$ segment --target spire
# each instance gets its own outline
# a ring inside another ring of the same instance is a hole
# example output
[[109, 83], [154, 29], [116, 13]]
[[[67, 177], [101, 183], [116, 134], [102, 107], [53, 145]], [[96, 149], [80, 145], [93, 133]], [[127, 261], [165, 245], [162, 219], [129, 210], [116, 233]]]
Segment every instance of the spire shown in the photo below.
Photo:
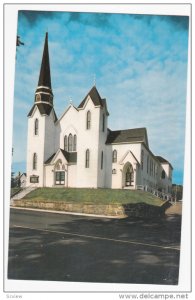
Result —
[[53, 111], [54, 117], [54, 123], [57, 119], [57, 115], [56, 117], [55, 111], [53, 107], [53, 96], [51, 84], [50, 69], [49, 57], [48, 42], [48, 33], [46, 32], [44, 47], [41, 66], [38, 84], [37, 88], [35, 92], [34, 104], [30, 111], [28, 115], [28, 117], [32, 117], [35, 108], [39, 108], [38, 109], [41, 115], [50, 115], [51, 111]]
[[49, 58], [48, 43], [48, 32], [46, 32], [44, 48], [43, 53], [41, 66], [39, 78], [38, 84], [39, 88], [41, 86], [47, 87], [51, 89], [51, 85], [50, 68]]
[[35, 94], [35, 103], [43, 102], [53, 106], [53, 96], [51, 84], [50, 67], [49, 59], [48, 40], [48, 32], [46, 32], [44, 47], [43, 52], [42, 60], [39, 78], [38, 85]]

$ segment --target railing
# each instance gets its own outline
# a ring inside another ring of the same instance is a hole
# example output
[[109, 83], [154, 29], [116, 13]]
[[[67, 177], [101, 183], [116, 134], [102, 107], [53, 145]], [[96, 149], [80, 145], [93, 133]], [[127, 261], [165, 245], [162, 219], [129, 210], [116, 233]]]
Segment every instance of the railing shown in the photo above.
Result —
[[155, 189], [151, 187], [142, 185], [137, 185], [136, 188], [138, 190], [142, 190], [150, 193], [154, 195], [159, 198], [163, 199], [164, 200], [168, 200], [172, 202], [174, 202], [174, 200], [171, 194], [162, 192]]

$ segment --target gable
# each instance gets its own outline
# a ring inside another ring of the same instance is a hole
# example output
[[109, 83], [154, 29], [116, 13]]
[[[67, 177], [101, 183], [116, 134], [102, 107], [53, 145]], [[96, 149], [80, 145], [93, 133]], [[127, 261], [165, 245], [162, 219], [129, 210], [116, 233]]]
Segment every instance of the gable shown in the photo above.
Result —
[[136, 164], [140, 165], [139, 164], [139, 163], [137, 159], [133, 153], [132, 151], [128, 150], [124, 155], [120, 161], [119, 160], [119, 164], [124, 164], [129, 161], [130, 162]]
[[58, 149], [57, 152], [52, 154], [44, 163], [45, 164], [54, 164], [60, 159], [66, 163], [76, 163], [77, 161], [77, 152], [68, 152], [62, 149]]
[[106, 101], [106, 99], [102, 99], [96, 87], [97, 86], [93, 86], [91, 90], [88, 93], [80, 104], [79, 103], [78, 109], [84, 109], [86, 105], [90, 98], [92, 102], [95, 107], [98, 107], [105, 108], [106, 114], [109, 115], [107, 108]]
[[42, 115], [46, 115], [49, 116], [51, 112], [52, 111], [53, 111], [54, 121], [55, 122], [57, 121], [57, 117], [55, 112], [52, 106], [48, 104], [44, 103], [36, 103], [36, 105], [35, 103], [28, 114], [28, 117], [34, 116], [33, 115], [36, 109], [38, 109], [40, 114]]
[[63, 120], [65, 117], [66, 116], [72, 113], [78, 113], [78, 111], [76, 107], [75, 107], [71, 104], [70, 104], [59, 119], [58, 122], [63, 122]]

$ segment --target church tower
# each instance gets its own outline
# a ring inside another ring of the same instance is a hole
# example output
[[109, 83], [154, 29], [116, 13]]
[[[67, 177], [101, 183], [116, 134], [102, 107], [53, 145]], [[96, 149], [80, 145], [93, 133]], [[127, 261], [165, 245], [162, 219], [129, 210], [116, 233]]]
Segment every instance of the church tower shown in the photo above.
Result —
[[57, 119], [53, 106], [53, 95], [51, 82], [50, 67], [49, 57], [48, 42], [48, 33], [46, 33], [43, 53], [39, 77], [38, 84], [35, 93], [34, 103], [28, 115], [28, 131], [27, 154], [27, 185], [45, 186], [44, 179], [44, 164], [47, 159], [55, 152], [55, 134], [56, 128], [55, 124]]

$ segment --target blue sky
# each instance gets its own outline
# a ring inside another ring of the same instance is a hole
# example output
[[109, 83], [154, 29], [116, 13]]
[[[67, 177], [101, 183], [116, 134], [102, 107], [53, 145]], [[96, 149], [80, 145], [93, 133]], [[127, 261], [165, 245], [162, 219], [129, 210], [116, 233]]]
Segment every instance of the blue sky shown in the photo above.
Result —
[[70, 98], [77, 107], [94, 84], [94, 73], [96, 77], [96, 86], [101, 96], [106, 98], [109, 112], [109, 128], [113, 130], [143, 127], [147, 128], [150, 148], [154, 154], [162, 156], [171, 162], [174, 168], [173, 183], [182, 184], [183, 175], [185, 129], [185, 114], [187, 79], [188, 29], [188, 17], [182, 16], [166, 16], [92, 13], [45, 12], [35, 11], [20, 11], [18, 15], [18, 34], [25, 45], [17, 48], [16, 58], [14, 112], [13, 145], [14, 149], [12, 170], [16, 172], [25, 170], [27, 129], [27, 115], [33, 104], [35, 91], [37, 86], [42, 55], [45, 32], [49, 31], [49, 47], [52, 85], [54, 96], [54, 106], [58, 117], [60, 117], [68, 105]]

